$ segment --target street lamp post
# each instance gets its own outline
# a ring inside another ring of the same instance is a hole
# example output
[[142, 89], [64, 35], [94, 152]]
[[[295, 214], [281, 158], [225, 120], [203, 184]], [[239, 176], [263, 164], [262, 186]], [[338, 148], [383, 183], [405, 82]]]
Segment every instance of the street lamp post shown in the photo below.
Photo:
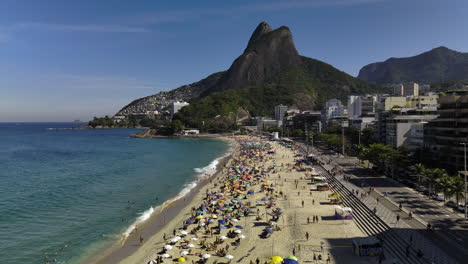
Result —
[[460, 143], [460, 144], [464, 146], [464, 174], [463, 172], [464, 178], [464, 198], [465, 202], [464, 204], [465, 220], [467, 219], [467, 215], [468, 213], [466, 209], [467, 203], [467, 143], [466, 142]]
[[342, 154], [344, 157], [345, 153], [345, 145], [344, 130], [344, 123], [343, 121], [342, 128]]
[[361, 145], [361, 127], [359, 128], [358, 139], [358, 145]]

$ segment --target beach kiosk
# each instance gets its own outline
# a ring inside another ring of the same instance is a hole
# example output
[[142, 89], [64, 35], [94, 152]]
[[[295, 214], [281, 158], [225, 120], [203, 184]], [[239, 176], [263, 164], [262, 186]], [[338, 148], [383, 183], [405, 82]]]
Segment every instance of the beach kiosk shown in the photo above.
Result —
[[353, 218], [352, 209], [349, 207], [343, 207], [338, 205], [336, 206], [335, 207], [335, 219], [340, 220], [352, 220]]
[[376, 237], [372, 236], [373, 237], [354, 238], [352, 241], [354, 251], [356, 255], [361, 256], [377, 256], [381, 254], [382, 252], [382, 245], [381, 243]]
[[330, 190], [330, 188], [328, 184], [326, 183], [321, 183], [316, 185], [317, 191], [326, 191]]

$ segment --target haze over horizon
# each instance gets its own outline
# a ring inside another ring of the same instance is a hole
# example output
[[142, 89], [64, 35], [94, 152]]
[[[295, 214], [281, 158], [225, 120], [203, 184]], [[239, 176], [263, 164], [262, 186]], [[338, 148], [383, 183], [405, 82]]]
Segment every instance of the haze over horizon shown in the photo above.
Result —
[[311, 0], [237, 1], [233, 2], [207, 1], [182, 1], [167, 3], [152, 1], [129, 2], [125, 1], [92, 1], [88, 0], [76, 2], [7, 0], [0, 3], [0, 101], [0, 122], [49, 121], [71, 121], [75, 119], [88, 120], [94, 116], [111, 115], [134, 99], [197, 81], [212, 73], [228, 69], [235, 58], [242, 53], [252, 32], [261, 21], [266, 21], [274, 28], [284, 25], [291, 29], [297, 49], [301, 55], [324, 61], [356, 77], [360, 68], [372, 62], [383, 61], [391, 57], [404, 57], [413, 56], [441, 45], [462, 52], [467, 52], [468, 38], [464, 36], [463, 26], [467, 24], [468, 2], [460, 0], [439, 1], [435, 0]]

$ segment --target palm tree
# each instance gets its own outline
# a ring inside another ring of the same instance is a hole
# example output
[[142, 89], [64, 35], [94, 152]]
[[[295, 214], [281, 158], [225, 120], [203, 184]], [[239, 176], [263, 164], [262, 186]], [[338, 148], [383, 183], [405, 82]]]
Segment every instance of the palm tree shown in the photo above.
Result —
[[458, 206], [459, 201], [463, 198], [464, 198], [464, 193], [465, 189], [464, 180], [462, 177], [457, 176], [452, 178], [452, 181], [450, 189], [450, 196], [455, 196], [455, 198]]
[[451, 176], [445, 175], [445, 176], [438, 178], [436, 184], [436, 188], [442, 192], [444, 196], [444, 201], [450, 196], [451, 186], [452, 188], [453, 180]]
[[423, 164], [419, 163], [417, 164], [415, 164], [414, 167], [416, 170], [416, 172], [418, 176], [418, 182], [421, 182], [421, 177], [424, 173], [426, 169], [426, 168]]
[[442, 178], [448, 176], [447, 172], [443, 169], [437, 168], [433, 169], [426, 169], [427, 181], [429, 184], [429, 194], [432, 193], [434, 185], [437, 185], [438, 181]]

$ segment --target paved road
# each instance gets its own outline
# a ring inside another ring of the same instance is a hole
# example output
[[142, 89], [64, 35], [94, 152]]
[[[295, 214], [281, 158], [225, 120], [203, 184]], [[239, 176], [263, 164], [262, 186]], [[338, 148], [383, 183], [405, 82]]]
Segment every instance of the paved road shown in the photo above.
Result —
[[[405, 186], [398, 182], [384, 176], [376, 176], [372, 170], [363, 168], [357, 164], [357, 159], [353, 158], [344, 158], [340, 155], [330, 152], [322, 151], [320, 156], [325, 159], [329, 159], [331, 166], [338, 166], [344, 169], [344, 173], [352, 178], [350, 180], [356, 187], [362, 187], [367, 189], [368, 186], [373, 186], [377, 192], [373, 194], [374, 198], [380, 194], [387, 192], [389, 194], [384, 198], [389, 202], [386, 207], [394, 206], [394, 211], [399, 211], [397, 205], [401, 203], [405, 213], [411, 211], [419, 221], [413, 220], [407, 223], [413, 228], [423, 229], [427, 223], [431, 223], [437, 230], [439, 236], [430, 238], [434, 243], [450, 252], [455, 252], [460, 253], [468, 259], [468, 225], [458, 213], [453, 213], [444, 206], [437, 202]], [[403, 212], [402, 216], [408, 216]], [[312, 150], [317, 153], [317, 149]]]

